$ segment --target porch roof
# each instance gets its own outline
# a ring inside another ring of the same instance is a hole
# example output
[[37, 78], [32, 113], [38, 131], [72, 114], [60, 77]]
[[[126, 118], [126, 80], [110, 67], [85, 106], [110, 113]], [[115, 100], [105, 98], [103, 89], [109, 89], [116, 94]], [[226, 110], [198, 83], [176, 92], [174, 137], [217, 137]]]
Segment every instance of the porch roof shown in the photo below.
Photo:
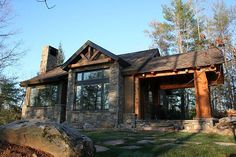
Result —
[[48, 73], [41, 74], [28, 80], [22, 81], [19, 85], [24, 87], [30, 85], [45, 83], [48, 82], [46, 83], [52, 82], [56, 82], [66, 78], [68, 73], [65, 71], [61, 69], [63, 68], [59, 67], [57, 67], [53, 69], [47, 72]]
[[160, 56], [158, 49], [149, 49], [151, 50], [146, 50], [135, 52], [123, 54], [119, 55], [119, 57], [123, 58], [123, 59], [129, 63], [130, 63], [130, 66], [127, 67], [122, 70], [123, 74], [134, 74], [138, 72], [148, 61], [155, 56]]
[[221, 51], [219, 49], [215, 48], [211, 48], [209, 49], [200, 51], [196, 51], [179, 54], [167, 56], [159, 57], [153, 57], [147, 64], [143, 66], [138, 73], [156, 72], [165, 71], [184, 69], [202, 67], [204, 67], [212, 65], [222, 64], [224, 61], [223, 55]]

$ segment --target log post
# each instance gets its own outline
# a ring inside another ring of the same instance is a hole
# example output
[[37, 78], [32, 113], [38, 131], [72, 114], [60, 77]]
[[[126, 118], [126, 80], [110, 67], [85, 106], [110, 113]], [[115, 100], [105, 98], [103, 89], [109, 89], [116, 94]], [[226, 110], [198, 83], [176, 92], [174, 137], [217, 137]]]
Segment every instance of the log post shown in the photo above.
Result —
[[134, 96], [135, 100], [134, 104], [135, 110], [134, 108], [135, 113], [139, 119], [140, 117], [140, 81], [138, 77], [135, 77], [134, 83], [135, 87], [134, 90], [135, 98]]
[[196, 118], [210, 118], [212, 117], [211, 112], [210, 98], [209, 95], [208, 81], [206, 76], [206, 72], [202, 70], [198, 71], [199, 70], [195, 70], [194, 75], [194, 84], [195, 88], [196, 102]]

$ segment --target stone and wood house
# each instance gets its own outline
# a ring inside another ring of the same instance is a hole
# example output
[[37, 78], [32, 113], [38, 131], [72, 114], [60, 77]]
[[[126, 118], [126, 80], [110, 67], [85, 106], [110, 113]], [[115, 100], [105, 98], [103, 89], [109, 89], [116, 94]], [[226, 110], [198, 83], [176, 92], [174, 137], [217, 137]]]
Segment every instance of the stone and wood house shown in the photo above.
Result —
[[50, 46], [43, 47], [39, 76], [21, 82], [21, 86], [26, 88], [26, 92], [25, 101], [22, 110], [22, 118], [33, 118], [48, 119], [59, 122], [67, 122], [79, 128], [86, 128], [90, 127], [101, 128], [111, 128], [118, 127], [123, 125], [133, 127], [137, 121], [154, 120], [166, 119], [161, 117], [163, 105], [161, 94], [165, 91], [175, 89], [190, 88], [194, 88], [196, 101], [195, 110], [196, 112], [195, 119], [207, 119], [212, 118], [212, 113], [210, 101], [210, 95], [209, 86], [223, 83], [223, 68], [222, 64], [224, 60], [221, 51], [216, 48], [210, 48], [206, 50], [166, 56], [160, 56], [158, 49], [153, 49], [117, 55], [88, 40], [84, 45], [77, 50], [63, 65], [57, 65], [58, 54], [58, 50]]

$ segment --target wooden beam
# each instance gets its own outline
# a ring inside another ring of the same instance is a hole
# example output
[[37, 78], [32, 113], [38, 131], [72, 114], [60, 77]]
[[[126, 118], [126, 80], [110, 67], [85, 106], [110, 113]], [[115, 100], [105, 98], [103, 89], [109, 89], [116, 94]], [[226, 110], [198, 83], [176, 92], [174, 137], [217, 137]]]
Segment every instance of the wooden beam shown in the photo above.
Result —
[[[180, 70], [173, 71], [159, 72], [154, 72], [154, 71], [149, 73], [145, 73], [145, 78], [151, 78], [155, 77], [168, 76], [178, 75], [185, 74], [194, 73], [195, 70], [193, 69], [184, 69]], [[216, 67], [212, 68], [213, 67], [204, 67], [200, 69], [203, 70], [207, 72], [212, 71], [216, 71]], [[139, 74], [138, 77], [143, 78], [144, 76], [143, 74]]]
[[139, 119], [141, 115], [140, 114], [140, 81], [138, 77], [135, 77], [135, 83], [134, 81], [135, 88], [134, 86], [135, 101], [134, 105], [135, 109], [134, 108], [135, 113]]
[[82, 53], [80, 55], [82, 59], [86, 60], [86, 61], [90, 60]]
[[94, 61], [90, 61], [79, 63], [77, 63], [69, 65], [69, 68], [76, 68], [86, 66], [92, 65], [106, 63], [114, 61], [110, 58], [105, 58], [103, 59], [96, 60]]
[[97, 56], [99, 55], [97, 54], [100, 54], [98, 50], [96, 50], [89, 60], [91, 61]]
[[210, 98], [209, 94], [208, 81], [206, 76], [206, 72], [202, 70], [198, 71], [197, 69], [194, 73], [194, 82], [196, 98], [196, 117], [199, 118], [210, 118], [212, 117], [211, 112]]
[[214, 85], [223, 84], [224, 82], [224, 74], [222, 69], [221, 71], [219, 71], [215, 72], [216, 77], [214, 78], [212, 78], [208, 79], [210, 85]]
[[91, 47], [89, 45], [88, 50], [88, 58], [90, 59], [92, 55]]
[[179, 84], [178, 83], [174, 84], [160, 84], [160, 89], [164, 90], [173, 89], [189, 88], [190, 88], [194, 87], [194, 83], [192, 81], [191, 83], [187, 83]]

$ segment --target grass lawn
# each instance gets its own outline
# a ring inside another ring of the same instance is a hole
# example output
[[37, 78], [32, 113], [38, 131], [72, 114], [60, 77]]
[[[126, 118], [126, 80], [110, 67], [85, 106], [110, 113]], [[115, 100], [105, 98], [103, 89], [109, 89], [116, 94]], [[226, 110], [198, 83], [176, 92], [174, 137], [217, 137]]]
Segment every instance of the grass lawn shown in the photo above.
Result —
[[[89, 132], [82, 132], [89, 137], [94, 141], [95, 145], [103, 146], [109, 148], [109, 150], [104, 152], [97, 152], [95, 157], [158, 157], [219, 157], [226, 157], [232, 154], [236, 154], [236, 145], [228, 146], [224, 146], [216, 144], [215, 142], [234, 143], [233, 137], [229, 136], [224, 136], [213, 134], [193, 133], [171, 132], [158, 132], [150, 131], [142, 132], [108, 131], [93, 131]], [[120, 144], [116, 145], [107, 144], [107, 142], [112, 140], [122, 140], [125, 142]], [[134, 146], [140, 148], [132, 149], [125, 149], [121, 147]], [[139, 141], [145, 141], [143, 143]]]

